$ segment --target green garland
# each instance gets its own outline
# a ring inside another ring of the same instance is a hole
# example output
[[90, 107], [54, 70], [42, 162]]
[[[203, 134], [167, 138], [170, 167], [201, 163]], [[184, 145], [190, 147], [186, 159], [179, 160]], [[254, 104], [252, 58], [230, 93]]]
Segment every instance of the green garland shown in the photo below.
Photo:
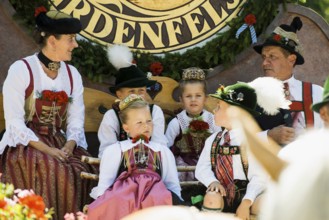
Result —
[[[182, 54], [178, 53], [165, 53], [162, 57], [147, 53], [134, 52], [134, 57], [139, 68], [146, 72], [150, 71], [150, 65], [157, 61], [161, 63], [163, 67], [163, 71], [161, 75], [170, 77], [176, 80], [180, 80], [182, 69], [194, 66], [204, 69], [210, 69], [222, 64], [226, 67], [234, 63], [236, 56], [251, 45], [251, 39], [249, 31], [245, 31], [240, 34], [239, 39], [235, 38], [236, 31], [244, 22], [244, 17], [249, 14], [255, 15], [257, 20], [254, 26], [258, 37], [268, 26], [273, 20], [277, 14], [279, 4], [285, 4], [293, 1], [287, 0], [273, 0], [269, 1], [259, 0], [247, 0], [240, 15], [228, 22], [229, 30], [219, 34], [214, 38], [206, 43], [204, 47], [195, 47]], [[96, 82], [102, 82], [107, 81], [111, 76], [115, 76], [117, 72], [107, 59], [106, 48], [96, 42], [86, 41], [79, 41], [79, 47], [73, 53], [73, 58], [71, 63], [78, 68], [81, 73], [90, 79]], [[34, 21], [33, 12], [35, 7], [42, 5], [49, 7], [49, 2], [46, 0], [33, 1], [33, 4], [26, 4], [26, 0], [10, 0], [17, 12], [32, 29]]]

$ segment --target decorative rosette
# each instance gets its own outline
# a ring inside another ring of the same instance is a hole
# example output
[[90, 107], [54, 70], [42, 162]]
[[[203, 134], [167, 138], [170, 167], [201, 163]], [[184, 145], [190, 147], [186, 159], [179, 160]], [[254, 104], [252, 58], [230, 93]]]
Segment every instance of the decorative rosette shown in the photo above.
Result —
[[236, 38], [238, 39], [240, 34], [249, 27], [251, 37], [253, 45], [255, 43], [257, 43], [257, 39], [256, 32], [253, 25], [256, 23], [256, 18], [254, 14], [249, 14], [244, 18], [244, 22], [246, 22], [237, 30], [236, 34]]

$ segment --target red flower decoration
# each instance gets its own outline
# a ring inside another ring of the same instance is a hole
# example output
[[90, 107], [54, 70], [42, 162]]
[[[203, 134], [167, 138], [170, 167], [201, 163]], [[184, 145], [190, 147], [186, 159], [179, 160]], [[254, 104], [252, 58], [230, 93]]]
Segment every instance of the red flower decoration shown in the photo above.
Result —
[[3, 209], [7, 204], [7, 202], [6, 201], [2, 199], [1, 201], [0, 199], [0, 209]]
[[192, 120], [189, 125], [189, 127], [188, 127], [190, 131], [195, 132], [199, 132], [208, 131], [209, 127], [209, 124], [208, 123], [203, 121], [204, 120]]
[[249, 14], [245, 16], [244, 20], [246, 24], [250, 26], [255, 24], [256, 22], [256, 18], [254, 14]]
[[58, 104], [65, 104], [72, 101], [72, 98], [68, 97], [68, 96], [65, 91], [57, 91], [59, 92], [48, 90], [44, 90], [40, 95], [39, 99], [46, 101], [55, 102]]
[[276, 33], [273, 37], [274, 40], [277, 41], [281, 41], [281, 36], [277, 34]]
[[38, 195], [33, 194], [20, 198], [19, 199], [19, 203], [23, 205], [26, 205], [31, 210], [31, 214], [35, 214], [36, 215], [38, 219], [42, 219], [46, 216], [44, 216], [44, 212], [46, 207], [42, 197]]
[[149, 142], [149, 138], [146, 136], [142, 134], [140, 135], [139, 135], [136, 137], [132, 138], [132, 143], [135, 143], [139, 141], [139, 140], [143, 140], [146, 144], [147, 143]]
[[154, 62], [150, 65], [149, 69], [151, 72], [153, 76], [157, 76], [161, 74], [163, 70], [163, 65], [159, 62]]
[[43, 6], [41, 6], [35, 9], [34, 17], [37, 17], [39, 14], [43, 12], [47, 12], [47, 9]]

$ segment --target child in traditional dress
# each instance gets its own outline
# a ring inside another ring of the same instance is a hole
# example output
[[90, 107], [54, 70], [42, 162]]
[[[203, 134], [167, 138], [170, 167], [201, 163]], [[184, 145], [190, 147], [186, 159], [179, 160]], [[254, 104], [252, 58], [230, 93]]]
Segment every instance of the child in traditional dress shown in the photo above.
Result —
[[88, 218], [93, 220], [98, 219], [109, 219], [114, 220], [119, 219], [137, 210], [152, 206], [163, 205], [171, 205], [181, 202], [181, 190], [178, 178], [177, 170], [175, 165], [174, 158], [167, 146], [149, 140], [151, 136], [153, 128], [152, 119], [148, 103], [144, 101], [142, 97], [133, 94], [120, 101], [119, 105], [120, 111], [120, 118], [123, 128], [130, 137], [126, 140], [118, 142], [106, 148], [101, 160], [98, 186], [92, 190], [91, 195], [96, 200], [88, 206]]
[[[227, 114], [227, 109], [232, 105], [240, 107], [246, 110], [254, 116], [261, 114], [255, 110], [257, 105], [263, 108], [268, 114], [274, 114], [278, 112], [279, 108], [289, 108], [290, 102], [285, 99], [283, 89], [283, 84], [279, 80], [269, 77], [258, 78], [249, 83], [240, 82], [227, 87], [220, 87], [215, 94], [210, 95], [218, 99], [217, 107], [214, 111], [215, 122], [219, 126], [225, 127], [225, 130], [214, 134], [207, 139], [196, 168], [196, 178], [208, 188], [203, 205], [203, 210], [212, 210], [236, 213], [237, 217], [244, 219], [250, 219], [250, 213], [257, 214], [261, 195], [266, 186], [266, 177], [260, 167], [252, 156], [247, 153], [245, 149], [240, 147], [242, 137], [239, 130], [233, 129]], [[212, 206], [216, 203], [217, 207]]]
[[[114, 67], [118, 70], [117, 76], [115, 81], [115, 85], [109, 88], [110, 92], [122, 100], [131, 94], [136, 94], [145, 98], [147, 94], [147, 88], [156, 84], [157, 82], [148, 78], [146, 73], [139, 69], [133, 62], [133, 54], [127, 46], [121, 45], [115, 45], [110, 47], [108, 51], [109, 60]], [[105, 113], [99, 128], [98, 131], [98, 138], [100, 142], [98, 157], [101, 158], [104, 151], [107, 147], [118, 141], [126, 140], [128, 138], [127, 134], [122, 127], [122, 122], [120, 121], [119, 114], [118, 102], [115, 102], [110, 110]], [[158, 105], [150, 104], [150, 109], [154, 126], [158, 129], [153, 129], [152, 141], [167, 145], [167, 140], [164, 134], [165, 128], [165, 118], [162, 110]]]
[[[177, 166], [187, 166], [185, 165], [195, 166], [198, 160], [204, 146], [205, 140], [213, 133], [221, 130], [222, 128], [215, 126], [213, 114], [204, 109], [206, 101], [206, 88], [205, 75], [204, 70], [194, 67], [183, 70], [182, 79], [179, 86], [180, 94], [180, 100], [183, 104], [184, 110], [177, 115], [169, 124], [166, 131], [166, 136], [168, 140], [168, 144], [175, 156]], [[179, 172], [179, 181], [186, 181], [195, 180], [194, 172]]]

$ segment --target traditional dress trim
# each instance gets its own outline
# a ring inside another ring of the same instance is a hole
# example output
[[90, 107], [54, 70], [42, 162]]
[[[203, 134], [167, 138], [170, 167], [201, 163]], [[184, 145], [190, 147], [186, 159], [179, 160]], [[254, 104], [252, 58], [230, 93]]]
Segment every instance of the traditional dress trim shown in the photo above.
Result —
[[305, 115], [305, 123], [307, 127], [313, 127], [314, 125], [314, 114], [310, 107], [311, 106], [313, 102], [312, 91], [312, 84], [308, 82], [302, 82], [302, 87], [303, 93], [302, 91], [303, 96], [303, 100], [301, 101], [292, 101], [292, 103], [290, 106], [290, 110], [293, 111], [303, 111]]

